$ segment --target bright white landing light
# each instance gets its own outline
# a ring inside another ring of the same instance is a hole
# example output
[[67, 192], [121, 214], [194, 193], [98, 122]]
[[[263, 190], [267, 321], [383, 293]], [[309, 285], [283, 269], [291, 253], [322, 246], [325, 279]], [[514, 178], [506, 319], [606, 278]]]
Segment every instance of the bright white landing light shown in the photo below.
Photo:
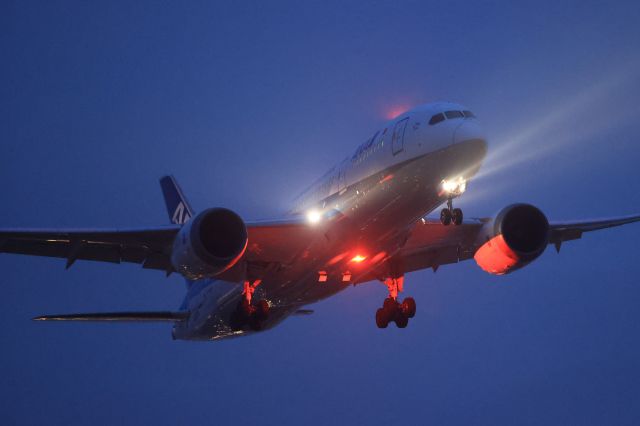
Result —
[[466, 189], [466, 182], [464, 178], [458, 177], [457, 179], [443, 180], [441, 184], [442, 191], [448, 194], [457, 196], [462, 194]]
[[322, 218], [322, 213], [317, 210], [311, 210], [307, 212], [307, 219], [311, 224], [315, 224], [319, 223]]

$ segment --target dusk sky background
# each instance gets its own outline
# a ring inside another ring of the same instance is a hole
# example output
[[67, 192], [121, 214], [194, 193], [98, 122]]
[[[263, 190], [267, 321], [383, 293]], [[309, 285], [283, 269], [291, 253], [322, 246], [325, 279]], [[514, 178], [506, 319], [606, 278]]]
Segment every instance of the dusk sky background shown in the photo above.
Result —
[[[638, 2], [514, 2], [329, 2], [40, 2], [0, 1], [0, 227], [145, 227], [169, 223], [157, 179], [173, 172], [196, 209], [225, 205], [249, 220], [280, 217], [297, 193], [347, 155], [398, 112], [428, 101], [458, 101], [476, 113], [488, 136], [491, 154], [481, 173], [458, 203], [469, 217], [491, 216], [510, 202], [527, 201], [540, 207], [551, 220], [600, 218], [640, 212], [640, 9]], [[91, 424], [316, 424], [635, 425], [640, 419], [640, 224], [585, 235], [582, 240], [565, 244], [559, 256], [552, 248], [527, 268], [502, 278], [486, 274], [472, 261], [407, 275], [405, 291], [417, 300], [418, 312], [407, 329], [376, 329], [373, 315], [387, 293], [379, 282], [356, 287], [311, 307], [314, 315], [290, 318], [273, 330], [250, 337], [214, 343], [171, 341], [169, 324], [105, 324], [33, 323], [30, 317], [50, 313], [133, 310], [176, 310], [186, 293], [182, 278], [131, 266], [79, 261], [67, 272], [63, 260], [0, 254], [2, 297], [0, 303], [0, 424], [86, 425]]]

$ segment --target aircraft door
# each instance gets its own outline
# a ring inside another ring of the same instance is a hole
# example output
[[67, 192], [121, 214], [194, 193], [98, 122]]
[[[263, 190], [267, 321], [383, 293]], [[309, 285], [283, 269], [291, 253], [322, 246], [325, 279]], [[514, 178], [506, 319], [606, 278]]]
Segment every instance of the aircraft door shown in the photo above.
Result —
[[395, 124], [392, 139], [392, 152], [394, 156], [404, 149], [404, 138], [405, 130], [409, 120], [409, 117], [408, 117]]
[[341, 192], [345, 189], [345, 170], [343, 167], [340, 171], [339, 169], [338, 180], [338, 191]]

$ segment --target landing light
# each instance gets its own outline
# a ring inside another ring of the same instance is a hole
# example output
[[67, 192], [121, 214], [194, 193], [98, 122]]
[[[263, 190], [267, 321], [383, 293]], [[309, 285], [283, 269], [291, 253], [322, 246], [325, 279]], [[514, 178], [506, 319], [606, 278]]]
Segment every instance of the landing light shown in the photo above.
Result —
[[312, 224], [316, 224], [320, 222], [322, 218], [322, 213], [317, 210], [311, 210], [307, 212], [307, 220]]
[[466, 180], [461, 177], [457, 177], [459, 178], [447, 180], [447, 179], [441, 181], [441, 187], [443, 192], [449, 195], [461, 195], [466, 189]]

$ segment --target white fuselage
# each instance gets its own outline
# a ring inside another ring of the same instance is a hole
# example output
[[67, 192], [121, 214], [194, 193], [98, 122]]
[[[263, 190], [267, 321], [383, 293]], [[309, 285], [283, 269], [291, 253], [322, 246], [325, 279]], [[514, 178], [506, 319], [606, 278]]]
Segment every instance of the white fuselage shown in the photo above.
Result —
[[458, 142], [474, 139], [485, 139], [476, 118], [447, 119], [431, 126], [429, 121], [433, 115], [447, 111], [469, 111], [461, 105], [452, 103], [433, 103], [423, 105], [408, 111], [388, 122], [381, 128], [373, 133], [370, 138], [357, 147], [353, 154], [332, 167], [320, 178], [295, 199], [293, 213], [303, 213], [314, 207], [326, 199], [350, 186], [394, 165], [447, 147]]
[[[259, 288], [262, 297], [270, 301], [272, 308], [266, 328], [272, 327], [301, 307], [330, 296], [350, 285], [339, 278], [347, 266], [344, 262], [334, 261], [337, 253], [348, 253], [354, 246], [365, 247], [371, 252], [383, 252], [390, 257], [400, 249], [412, 224], [442, 204], [449, 196], [442, 194], [442, 182], [447, 179], [461, 179], [467, 182], [476, 174], [486, 154], [486, 141], [473, 114], [461, 105], [450, 103], [434, 103], [420, 106], [404, 113], [388, 123], [358, 147], [352, 155], [338, 163], [296, 198], [291, 213], [297, 215], [305, 215], [312, 211], [320, 221], [330, 214], [339, 214], [347, 220], [338, 221], [319, 241], [310, 241], [306, 250], [313, 260], [297, 261], [277, 270], [266, 273]], [[238, 284], [212, 280], [200, 280], [192, 285], [181, 308], [191, 311], [189, 320], [174, 326], [174, 339], [211, 339], [246, 334], [248, 330], [231, 330], [228, 319], [242, 297], [242, 288]], [[330, 285], [318, 286], [318, 270], [326, 271]], [[353, 279], [364, 279], [370, 271], [363, 269]]]

